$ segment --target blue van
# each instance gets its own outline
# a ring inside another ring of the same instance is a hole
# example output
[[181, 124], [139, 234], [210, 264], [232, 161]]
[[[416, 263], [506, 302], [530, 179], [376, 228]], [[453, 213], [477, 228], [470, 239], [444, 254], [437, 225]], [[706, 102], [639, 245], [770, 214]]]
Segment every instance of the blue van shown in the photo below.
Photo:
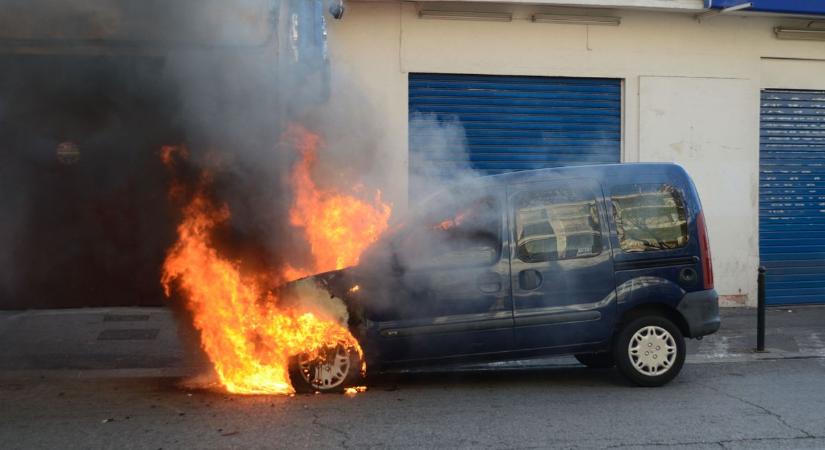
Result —
[[[541, 169], [477, 178], [430, 197], [402, 223], [364, 253], [359, 266], [316, 276], [310, 280], [347, 304], [350, 329], [361, 344], [369, 371], [380, 371], [402, 366], [443, 364], [459, 361], [491, 361], [553, 355], [574, 355], [584, 366], [600, 368], [615, 367], [633, 383], [643, 386], [661, 386], [679, 374], [685, 359], [685, 338], [700, 338], [717, 330], [720, 324], [708, 239], [701, 203], [694, 185], [684, 169], [675, 164], [641, 163]], [[290, 372], [297, 390], [334, 391], [359, 381], [359, 354], [339, 346], [320, 361], [297, 357]]]

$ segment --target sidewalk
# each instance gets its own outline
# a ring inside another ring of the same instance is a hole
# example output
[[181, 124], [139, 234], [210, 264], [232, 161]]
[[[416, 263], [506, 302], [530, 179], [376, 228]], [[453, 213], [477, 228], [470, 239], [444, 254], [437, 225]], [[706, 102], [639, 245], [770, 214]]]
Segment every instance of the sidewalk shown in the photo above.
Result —
[[[131, 376], [180, 376], [195, 373], [206, 363], [191, 356], [196, 352], [185, 351], [185, 342], [191, 344], [195, 340], [189, 327], [179, 327], [171, 310], [164, 308], [83, 308], [85, 309], [0, 312], [0, 372], [41, 371], [60, 371], [78, 376], [89, 373]], [[825, 358], [825, 306], [770, 308], [767, 313], [766, 353], [755, 353], [756, 310], [747, 308], [727, 308], [722, 310], [722, 326], [720, 331], [699, 341], [689, 340], [687, 363], [727, 362], [793, 358]], [[576, 364], [572, 357], [508, 363], [521, 367]]]
[[688, 341], [688, 362], [700, 362], [799, 358], [814, 358], [825, 357], [825, 304], [815, 306], [791, 306], [767, 308], [766, 313], [766, 327], [765, 352], [755, 353], [757, 308], [725, 308], [721, 309], [722, 325], [718, 332], [699, 341], [693, 340]]
[[195, 367], [186, 367], [186, 356], [179, 331], [173, 312], [168, 308], [126, 307], [110, 307], [55, 310], [0, 311], [0, 371], [66, 371], [79, 373], [87, 371], [135, 374], [184, 374]]

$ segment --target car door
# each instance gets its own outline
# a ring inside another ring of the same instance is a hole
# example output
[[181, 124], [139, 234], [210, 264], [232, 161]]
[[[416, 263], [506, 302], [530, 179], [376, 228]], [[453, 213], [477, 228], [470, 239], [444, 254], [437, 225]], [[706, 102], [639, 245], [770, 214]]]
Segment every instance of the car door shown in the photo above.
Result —
[[429, 211], [425, 218], [417, 223], [398, 242], [395, 259], [398, 266], [394, 280], [392, 307], [378, 314], [378, 337], [382, 360], [399, 361], [460, 356], [505, 351], [512, 348], [512, 304], [510, 294], [509, 255], [503, 188], [499, 192], [457, 193], [453, 196], [444, 196], [443, 202]]
[[608, 339], [611, 335], [616, 313], [615, 287], [605, 206], [601, 186], [593, 179], [572, 179], [559, 182], [534, 183], [508, 186], [511, 247], [511, 277], [514, 307], [514, 336], [516, 349], [552, 348], [561, 351], [572, 346], [595, 343]]

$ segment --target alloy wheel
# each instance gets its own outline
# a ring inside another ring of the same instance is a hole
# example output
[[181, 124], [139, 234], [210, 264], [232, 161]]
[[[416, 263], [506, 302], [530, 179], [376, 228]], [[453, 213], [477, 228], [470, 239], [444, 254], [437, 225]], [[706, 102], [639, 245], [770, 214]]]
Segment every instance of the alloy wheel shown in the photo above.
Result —
[[305, 354], [299, 356], [298, 361], [300, 373], [304, 380], [314, 388], [320, 390], [328, 390], [333, 389], [343, 384], [346, 380], [351, 368], [351, 362], [348, 349], [344, 346], [340, 344], [322, 351], [320, 356], [316, 357]]

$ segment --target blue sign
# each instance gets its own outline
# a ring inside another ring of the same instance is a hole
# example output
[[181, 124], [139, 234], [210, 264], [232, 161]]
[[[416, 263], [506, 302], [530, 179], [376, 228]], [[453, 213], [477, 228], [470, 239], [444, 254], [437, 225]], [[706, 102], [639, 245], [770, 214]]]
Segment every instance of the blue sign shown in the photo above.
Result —
[[721, 9], [736, 6], [745, 3], [752, 3], [751, 7], [743, 10], [750, 11], [792, 14], [819, 15], [825, 15], [825, 1], [819, 0], [752, 0], [748, 1], [744, 0], [705, 0], [705, 8]]

